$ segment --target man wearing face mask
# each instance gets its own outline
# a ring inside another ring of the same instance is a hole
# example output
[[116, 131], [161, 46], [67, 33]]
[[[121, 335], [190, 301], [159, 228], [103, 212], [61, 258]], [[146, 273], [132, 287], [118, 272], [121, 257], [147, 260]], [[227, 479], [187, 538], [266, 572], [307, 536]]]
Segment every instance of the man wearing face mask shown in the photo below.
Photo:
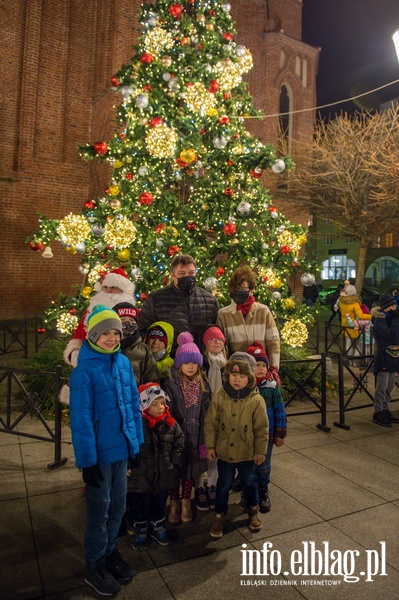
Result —
[[238, 351], [243, 351], [255, 341], [260, 343], [265, 347], [270, 363], [269, 369], [275, 379], [279, 383], [278, 371], [280, 362], [280, 336], [270, 309], [266, 306], [256, 301], [254, 294], [256, 283], [255, 275], [248, 265], [236, 269], [228, 283], [228, 290], [232, 301], [230, 305], [219, 310], [217, 324], [223, 331], [226, 337], [226, 341], [229, 351], [229, 355]]
[[140, 333], [143, 337], [151, 325], [158, 321], [163, 321], [171, 324], [174, 329], [174, 339], [171, 354], [173, 358], [177, 347], [177, 336], [184, 331], [189, 331], [193, 336], [196, 344], [202, 347], [202, 335], [207, 326], [216, 322], [219, 306], [217, 299], [208, 291], [196, 285], [196, 265], [194, 259], [188, 254], [175, 255], [171, 263], [171, 284], [150, 294], [146, 299], [140, 312], [138, 321]]
[[121, 350], [128, 358], [132, 366], [135, 375], [137, 386], [154, 381], [159, 381], [159, 375], [153, 355], [146, 343], [144, 343], [140, 335], [137, 322], [139, 311], [133, 304], [127, 302], [123, 302], [114, 306], [113, 310], [118, 314], [122, 322], [122, 338], [120, 342]]

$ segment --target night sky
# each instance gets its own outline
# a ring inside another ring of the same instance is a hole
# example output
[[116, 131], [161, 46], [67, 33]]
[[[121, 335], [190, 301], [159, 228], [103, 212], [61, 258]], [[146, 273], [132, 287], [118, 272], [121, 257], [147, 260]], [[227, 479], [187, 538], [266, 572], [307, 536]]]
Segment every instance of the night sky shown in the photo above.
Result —
[[[391, 37], [394, 30], [399, 28], [399, 0], [303, 0], [303, 41], [311, 45], [321, 47], [317, 84], [317, 104], [321, 105], [340, 100], [362, 93], [399, 79], [399, 64]], [[357, 109], [377, 109], [380, 103], [399, 97], [399, 83], [378, 92], [361, 98], [355, 101], [338, 105], [321, 111], [323, 116], [333, 115], [342, 111], [353, 113]]]

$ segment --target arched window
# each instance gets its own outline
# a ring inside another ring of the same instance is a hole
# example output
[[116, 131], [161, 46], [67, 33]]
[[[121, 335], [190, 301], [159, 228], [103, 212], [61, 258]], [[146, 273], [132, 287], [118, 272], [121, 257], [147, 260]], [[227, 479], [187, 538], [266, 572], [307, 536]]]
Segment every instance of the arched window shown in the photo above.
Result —
[[322, 266], [321, 278], [324, 280], [337, 280], [354, 279], [356, 276], [355, 262], [351, 259], [347, 259], [347, 255], [333, 255], [329, 256], [328, 260], [323, 261]]

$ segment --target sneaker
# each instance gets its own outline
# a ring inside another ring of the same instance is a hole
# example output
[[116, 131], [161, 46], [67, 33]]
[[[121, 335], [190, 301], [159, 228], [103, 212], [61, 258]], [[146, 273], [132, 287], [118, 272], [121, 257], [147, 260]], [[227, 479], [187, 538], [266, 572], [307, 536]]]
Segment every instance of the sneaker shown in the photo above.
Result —
[[259, 489], [259, 512], [263, 513], [267, 513], [271, 510], [271, 506], [270, 493], [266, 488], [262, 488], [264, 489]]
[[133, 550], [143, 550], [147, 548], [147, 536], [148, 524], [147, 520], [142, 522], [135, 522], [132, 527], [132, 532], [133, 536], [132, 547]]
[[375, 413], [374, 413], [373, 417], [372, 422], [378, 425], [385, 427], [391, 427], [392, 423], [387, 417], [384, 413], [384, 411], [380, 411]]
[[242, 492], [240, 497], [240, 501], [239, 503], [240, 507], [244, 512], [248, 512], [248, 508], [245, 497], [244, 492]]
[[210, 533], [211, 537], [217, 539], [223, 536], [224, 532], [224, 528], [225, 516], [223, 513], [215, 513], [214, 515], [214, 519], [212, 527], [210, 531]]
[[195, 493], [196, 501], [196, 506], [199, 511], [205, 511], [209, 510], [209, 505], [206, 493], [205, 488], [201, 487], [201, 488], [196, 489]]
[[111, 596], [119, 592], [121, 588], [120, 584], [111, 574], [106, 565], [105, 556], [97, 561], [96, 566], [92, 568], [87, 565], [84, 577], [84, 581], [96, 591], [99, 595], [106, 596]]
[[156, 522], [150, 522], [150, 534], [152, 539], [153, 539], [161, 545], [164, 546], [170, 545], [171, 539], [165, 526], [166, 519], [164, 518]]
[[216, 486], [213, 485], [206, 488], [206, 492], [208, 503], [210, 509], [214, 510], [215, 506], [216, 490]]
[[135, 571], [122, 557], [117, 548], [115, 548], [110, 556], [106, 557], [106, 566], [113, 578], [122, 583], [127, 583], [131, 581], [135, 575]]
[[395, 417], [390, 411], [389, 409], [386, 409], [382, 411], [386, 418], [390, 423], [399, 423], [399, 418]]

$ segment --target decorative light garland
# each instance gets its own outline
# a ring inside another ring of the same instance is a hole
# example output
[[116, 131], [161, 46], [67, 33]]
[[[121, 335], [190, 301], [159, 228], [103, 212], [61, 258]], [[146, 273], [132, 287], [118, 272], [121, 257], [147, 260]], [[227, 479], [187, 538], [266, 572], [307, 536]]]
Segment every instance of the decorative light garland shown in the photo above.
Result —
[[75, 246], [89, 237], [91, 231], [91, 227], [84, 216], [70, 213], [60, 221], [56, 229], [60, 239], [65, 244], [71, 246]]

